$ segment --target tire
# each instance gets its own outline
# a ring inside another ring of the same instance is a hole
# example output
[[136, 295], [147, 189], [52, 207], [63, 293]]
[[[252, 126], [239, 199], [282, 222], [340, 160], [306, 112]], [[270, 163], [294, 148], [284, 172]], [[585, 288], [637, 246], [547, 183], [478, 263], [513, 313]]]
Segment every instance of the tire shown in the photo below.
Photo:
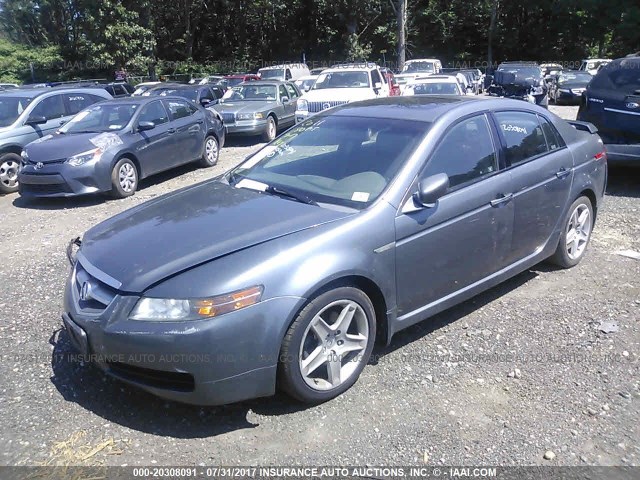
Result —
[[0, 193], [13, 193], [18, 191], [18, 175], [21, 163], [21, 156], [14, 153], [6, 153], [0, 156]]
[[115, 198], [124, 198], [133, 195], [137, 189], [138, 185], [138, 172], [135, 165], [131, 159], [124, 157], [119, 160], [115, 165], [112, 171], [111, 176], [112, 185], [111, 196]]
[[[279, 387], [300, 402], [315, 404], [324, 402], [336, 397], [347, 390], [355, 383], [368, 361], [375, 343], [376, 321], [374, 308], [369, 298], [361, 290], [351, 287], [340, 287], [321, 294], [312, 300], [298, 315], [286, 333], [281, 347], [278, 380]], [[339, 319], [343, 317], [344, 323], [340, 324]], [[304, 367], [311, 368], [303, 373]], [[318, 359], [314, 363], [312, 358]]]
[[205, 138], [203, 155], [199, 161], [199, 165], [203, 167], [211, 167], [217, 164], [219, 157], [219, 143], [216, 137], [212, 135]]
[[550, 259], [550, 262], [563, 268], [570, 268], [578, 264], [584, 255], [590, 239], [594, 223], [594, 219], [593, 206], [590, 200], [585, 195], [575, 200], [569, 209], [566, 217], [563, 222], [562, 230], [556, 251]]
[[276, 136], [277, 129], [277, 125], [276, 121], [274, 117], [270, 115], [267, 119], [267, 127], [261, 138], [265, 142], [271, 142]]

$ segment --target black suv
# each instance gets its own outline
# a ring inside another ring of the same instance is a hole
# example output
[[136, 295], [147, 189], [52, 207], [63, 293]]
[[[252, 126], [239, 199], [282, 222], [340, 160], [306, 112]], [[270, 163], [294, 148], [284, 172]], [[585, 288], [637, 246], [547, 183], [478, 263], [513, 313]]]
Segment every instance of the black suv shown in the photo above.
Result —
[[610, 162], [640, 165], [640, 55], [636, 54], [617, 59], [602, 67], [591, 81], [582, 97], [577, 119], [593, 123], [598, 129], [599, 133], [605, 144], [608, 159]]
[[542, 70], [540, 66], [533, 62], [503, 62], [498, 67], [494, 74], [492, 83], [489, 88], [490, 95], [524, 100], [548, 108], [548, 88], [545, 82]]

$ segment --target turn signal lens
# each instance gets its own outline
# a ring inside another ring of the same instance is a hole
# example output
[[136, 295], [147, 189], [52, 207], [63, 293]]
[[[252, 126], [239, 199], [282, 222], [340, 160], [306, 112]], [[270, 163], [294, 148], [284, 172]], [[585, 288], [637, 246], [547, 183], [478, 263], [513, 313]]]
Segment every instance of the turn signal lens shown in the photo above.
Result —
[[204, 316], [211, 317], [220, 315], [244, 308], [257, 303], [260, 301], [263, 289], [260, 285], [228, 294], [215, 297], [208, 299], [196, 300], [193, 302], [199, 316]]

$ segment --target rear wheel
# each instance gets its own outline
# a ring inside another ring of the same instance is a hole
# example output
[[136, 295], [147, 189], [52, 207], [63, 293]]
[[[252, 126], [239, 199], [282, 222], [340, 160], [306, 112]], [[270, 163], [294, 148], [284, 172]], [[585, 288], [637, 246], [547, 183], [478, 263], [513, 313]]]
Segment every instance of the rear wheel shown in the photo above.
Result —
[[20, 169], [21, 157], [14, 153], [6, 153], [0, 156], [0, 193], [12, 193], [18, 191], [18, 174]]
[[351, 387], [356, 381], [369, 359], [374, 343], [376, 332], [376, 321], [374, 308], [370, 300], [361, 290], [351, 287], [340, 287], [324, 293], [315, 298], [303, 309], [289, 328], [282, 344], [279, 371], [279, 384], [289, 394], [299, 400], [308, 403], [320, 403], [336, 397]]
[[570, 207], [568, 215], [563, 224], [563, 228], [557, 249], [553, 256], [550, 259], [551, 262], [563, 268], [569, 268], [578, 264], [584, 255], [589, 242], [593, 226], [594, 217], [593, 212], [593, 207], [590, 200], [586, 196], [582, 196], [575, 201]]
[[211, 135], [211, 136], [206, 137], [205, 142], [203, 155], [199, 162], [202, 167], [210, 167], [216, 165], [218, 161], [219, 155], [219, 145], [218, 141], [215, 136]]
[[265, 131], [262, 135], [262, 140], [265, 142], [269, 142], [275, 139], [277, 130], [277, 125], [275, 120], [273, 116], [269, 116], [267, 119], [267, 126]]
[[135, 164], [128, 158], [121, 158], [115, 165], [112, 171], [111, 177], [112, 181], [112, 186], [111, 195], [115, 198], [124, 198], [133, 195], [137, 189], [138, 183], [138, 173]]

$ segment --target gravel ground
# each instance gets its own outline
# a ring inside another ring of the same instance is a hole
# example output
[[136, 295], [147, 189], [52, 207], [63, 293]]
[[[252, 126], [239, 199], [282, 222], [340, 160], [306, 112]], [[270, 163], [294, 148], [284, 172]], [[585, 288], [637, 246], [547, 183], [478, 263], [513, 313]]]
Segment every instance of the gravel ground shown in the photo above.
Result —
[[[626, 249], [640, 250], [640, 178], [634, 170], [612, 170], [606, 199], [586, 258], [575, 269], [560, 271], [541, 265], [463, 304], [398, 334], [388, 348], [378, 350], [356, 385], [340, 398], [317, 407], [303, 408], [282, 395], [223, 407], [201, 408], [167, 402], [105, 377], [91, 366], [69, 362], [63, 354], [71, 350], [61, 326], [62, 293], [68, 267], [64, 252], [67, 241], [96, 223], [145, 200], [220, 173], [260, 146], [235, 140], [222, 151], [220, 165], [208, 170], [186, 167], [144, 182], [136, 196], [119, 202], [97, 198], [26, 203], [16, 195], [0, 196], [0, 250], [4, 259], [0, 266], [0, 445], [0, 465], [67, 463], [122, 465], [317, 464], [379, 465], [384, 464], [512, 465], [542, 464], [557, 465], [640, 465], [640, 314], [640, 262], [614, 253]], [[567, 118], [575, 118], [575, 107], [550, 107]], [[614, 321], [618, 330], [607, 334], [599, 329]]]

